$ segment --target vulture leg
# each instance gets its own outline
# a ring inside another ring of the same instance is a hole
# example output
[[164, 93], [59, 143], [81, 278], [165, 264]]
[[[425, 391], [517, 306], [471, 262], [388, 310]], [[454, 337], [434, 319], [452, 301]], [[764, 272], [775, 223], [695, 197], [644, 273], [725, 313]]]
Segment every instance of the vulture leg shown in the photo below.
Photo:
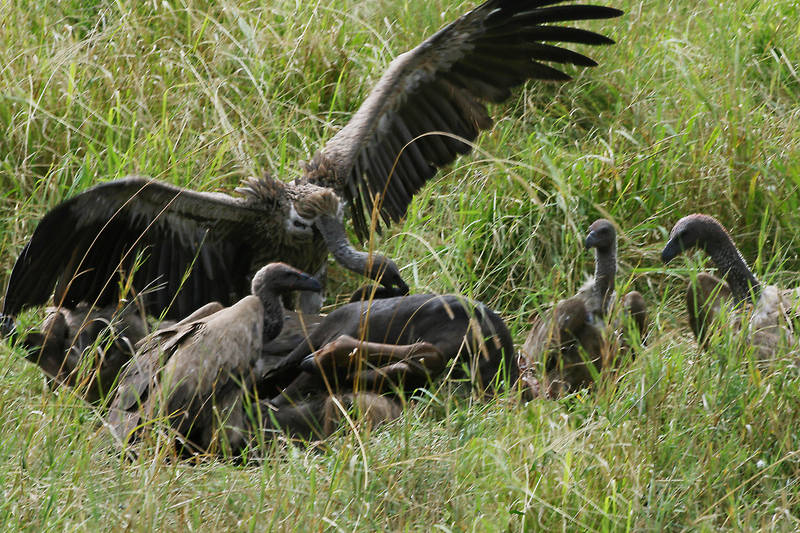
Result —
[[729, 285], [715, 276], [705, 273], [698, 273], [695, 285], [690, 283], [686, 293], [686, 298], [689, 321], [692, 330], [698, 343], [704, 350], [707, 346], [710, 331], [709, 326], [713, 323], [724, 301], [732, 300], [732, 293]]

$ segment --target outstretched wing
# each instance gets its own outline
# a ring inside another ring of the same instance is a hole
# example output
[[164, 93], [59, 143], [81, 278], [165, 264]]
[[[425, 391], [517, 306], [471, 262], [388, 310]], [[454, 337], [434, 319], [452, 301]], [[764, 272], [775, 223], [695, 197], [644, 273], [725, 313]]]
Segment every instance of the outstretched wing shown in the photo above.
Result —
[[263, 226], [268, 218], [268, 205], [215, 193], [196, 192], [141, 177], [129, 177], [95, 186], [57, 206], [45, 215], [14, 265], [6, 293], [3, 313], [14, 315], [27, 306], [46, 304], [55, 286], [55, 303], [72, 307], [80, 301], [95, 302], [101, 306], [116, 302], [122, 285], [127, 282], [120, 273], [130, 274], [135, 271], [132, 287], [142, 294], [146, 310], [154, 315], [168, 308], [167, 317], [179, 319], [209, 301], [216, 300], [226, 304], [249, 293], [248, 276], [255, 246], [261, 246], [271, 235]]
[[562, 0], [489, 0], [439, 31], [414, 49], [397, 57], [347, 125], [334, 136], [310, 163], [307, 173], [310, 180], [333, 188], [350, 203], [355, 229], [361, 239], [367, 236], [371, 211], [377, 202], [385, 225], [404, 216], [412, 197], [438, 169], [470, 150], [470, 145], [452, 136], [471, 142], [493, 124], [484, 103], [502, 101], [509, 97], [510, 89], [529, 79], [564, 81], [570, 76], [542, 62], [595, 66], [594, 60], [572, 51], [545, 43], [555, 41], [596, 45], [614, 43], [610, 39], [589, 31], [549, 23], [572, 20], [599, 19], [620, 16], [621, 11], [601, 6], [579, 5], [556, 6]]

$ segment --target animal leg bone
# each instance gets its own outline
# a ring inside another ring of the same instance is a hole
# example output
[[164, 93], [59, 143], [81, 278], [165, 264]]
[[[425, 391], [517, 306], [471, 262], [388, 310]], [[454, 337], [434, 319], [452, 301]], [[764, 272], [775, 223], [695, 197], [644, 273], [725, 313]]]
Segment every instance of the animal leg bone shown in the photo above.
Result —
[[353, 369], [357, 372], [367, 364], [378, 369], [385, 365], [392, 367], [397, 364], [401, 364], [400, 368], [405, 369], [417, 364], [436, 373], [444, 368], [444, 358], [442, 352], [432, 344], [427, 342], [418, 342], [406, 345], [398, 345], [361, 341], [347, 335], [342, 335], [333, 341], [306, 357], [302, 364], [302, 368], [309, 371], [335, 369]]

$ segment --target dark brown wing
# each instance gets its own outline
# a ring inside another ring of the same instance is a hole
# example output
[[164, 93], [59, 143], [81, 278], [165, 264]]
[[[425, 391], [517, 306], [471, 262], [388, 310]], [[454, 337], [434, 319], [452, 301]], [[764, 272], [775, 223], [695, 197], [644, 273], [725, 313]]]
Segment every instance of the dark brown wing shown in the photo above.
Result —
[[555, 6], [560, 0], [489, 0], [444, 28], [412, 50], [396, 58], [347, 125], [332, 138], [307, 168], [309, 180], [333, 188], [350, 203], [355, 229], [360, 238], [368, 236], [370, 213], [377, 202], [385, 224], [402, 219], [413, 196], [438, 169], [470, 150], [470, 144], [480, 131], [493, 125], [484, 103], [502, 101], [509, 97], [510, 89], [529, 79], [565, 81], [568, 75], [543, 63], [549, 62], [587, 66], [597, 65], [589, 58], [564, 48], [544, 43], [556, 41], [596, 45], [614, 43], [610, 39], [590, 31], [549, 24], [555, 22], [616, 17], [621, 11], [600, 6], [578, 5]]
[[100, 307], [117, 301], [121, 279], [119, 272], [131, 273], [138, 256], [146, 259], [136, 270], [132, 286], [142, 294], [148, 314], [158, 314], [167, 309], [167, 317], [180, 318], [213, 299], [227, 304], [249, 293], [248, 277], [255, 246], [267, 246], [277, 231], [267, 231], [270, 217], [269, 205], [216, 193], [195, 192], [141, 177], [129, 177], [95, 186], [57, 206], [45, 215], [14, 265], [6, 293], [3, 313], [14, 315], [27, 306], [46, 304], [55, 286], [55, 302], [72, 308], [80, 301], [95, 302]]

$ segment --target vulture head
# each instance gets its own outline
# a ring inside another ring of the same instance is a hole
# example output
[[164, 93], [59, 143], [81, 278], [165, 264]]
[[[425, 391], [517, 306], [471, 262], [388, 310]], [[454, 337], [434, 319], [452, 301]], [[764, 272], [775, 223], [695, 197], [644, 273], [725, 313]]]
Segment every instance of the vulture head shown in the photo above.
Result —
[[332, 189], [314, 184], [304, 179], [285, 184], [276, 181], [272, 186], [282, 188], [288, 205], [285, 227], [287, 234], [298, 241], [311, 240], [316, 232], [322, 236], [328, 249], [341, 264], [350, 270], [379, 282], [392, 297], [408, 294], [409, 288], [402, 278], [398, 267], [392, 260], [380, 254], [357, 251], [351, 244], [347, 236], [343, 221], [344, 205], [340, 198]]
[[275, 262], [262, 267], [254, 276], [251, 285], [251, 290], [252, 294], [258, 296], [263, 300], [267, 299], [266, 293], [270, 293], [288, 291], [322, 291], [322, 286], [318, 280], [308, 274], [283, 263]]
[[695, 247], [699, 248], [710, 254], [722, 248], [733, 246], [732, 241], [727, 231], [717, 220], [710, 216], [702, 214], [693, 214], [680, 219], [673, 228], [670, 234], [668, 242], [662, 252], [662, 262], [667, 263], [682, 253]]
[[691, 214], [679, 220], [672, 229], [668, 241], [661, 254], [662, 260], [665, 264], [684, 252], [696, 247], [706, 252], [711, 258], [715, 265], [726, 277], [737, 302], [748, 300], [754, 301], [760, 291], [760, 284], [754, 274], [750, 270], [726, 229], [713, 217], [703, 214]]
[[597, 249], [600, 252], [608, 252], [616, 245], [616, 232], [612, 223], [606, 219], [597, 219], [590, 227], [585, 242], [585, 246], [587, 250], [593, 248]]

